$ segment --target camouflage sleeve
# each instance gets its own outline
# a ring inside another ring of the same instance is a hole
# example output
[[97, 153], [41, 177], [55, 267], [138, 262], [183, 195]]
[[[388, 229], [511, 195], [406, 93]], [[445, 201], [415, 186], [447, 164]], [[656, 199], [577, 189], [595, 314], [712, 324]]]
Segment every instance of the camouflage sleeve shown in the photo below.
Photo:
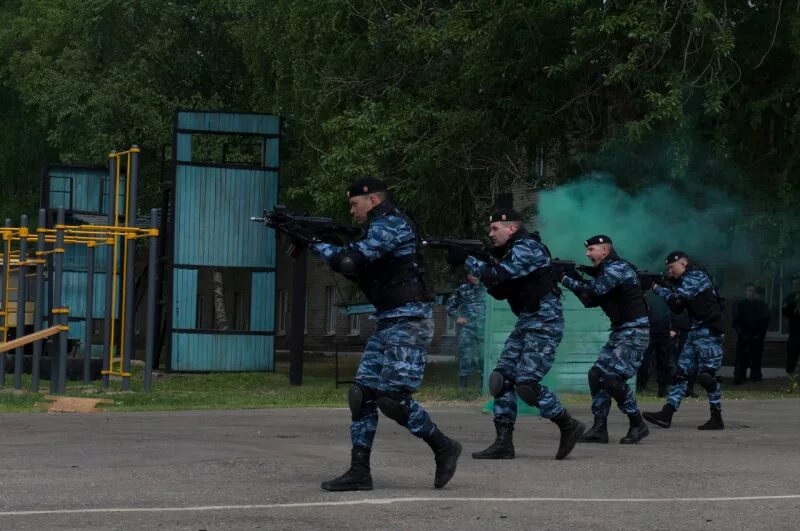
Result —
[[446, 308], [447, 314], [451, 317], [456, 318], [458, 311], [458, 291], [456, 290], [449, 296], [446, 302]]
[[382, 217], [372, 222], [369, 227], [367, 233], [364, 238], [348, 244], [347, 247], [360, 253], [369, 261], [373, 261], [390, 252], [399, 246], [415, 239], [414, 234], [410, 227], [402, 219], [395, 217]]
[[378, 219], [371, 223], [364, 238], [350, 243], [345, 246], [340, 246], [324, 243], [311, 244], [310, 248], [328, 262], [335, 256], [344, 251], [356, 251], [365, 257], [367, 261], [373, 261], [390, 252], [400, 245], [414, 240], [414, 234], [409, 226], [399, 218], [386, 217]]
[[471, 256], [467, 258], [466, 265], [469, 272], [480, 279], [487, 285], [495, 285], [512, 279], [525, 277], [534, 271], [550, 265], [550, 260], [541, 245], [532, 240], [525, 240], [513, 247], [510, 258], [495, 264], [490, 264], [479, 260]]
[[711, 287], [710, 279], [704, 273], [697, 271], [691, 271], [684, 274], [680, 285], [676, 288], [671, 290], [662, 286], [654, 286], [654, 291], [668, 303], [674, 306], [693, 299], [702, 292]]
[[562, 284], [573, 292], [585, 292], [592, 296], [601, 296], [607, 293], [615, 287], [622, 283], [625, 272], [623, 268], [613, 264], [604, 268], [601, 274], [589, 280], [577, 280], [566, 276], [562, 281]]
[[330, 262], [333, 257], [337, 255], [345, 249], [340, 246], [335, 245], [326, 243], [315, 243], [310, 246], [310, 249], [315, 252], [323, 259], [327, 262]]

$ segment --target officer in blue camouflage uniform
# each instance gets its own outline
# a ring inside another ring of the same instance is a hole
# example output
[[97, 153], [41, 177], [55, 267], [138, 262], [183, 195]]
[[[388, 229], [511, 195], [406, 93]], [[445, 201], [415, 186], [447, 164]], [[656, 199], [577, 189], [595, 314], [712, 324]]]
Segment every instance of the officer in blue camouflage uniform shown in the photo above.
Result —
[[422, 381], [434, 328], [432, 314], [433, 291], [423, 258], [419, 252], [420, 244], [413, 222], [393, 205], [383, 181], [373, 177], [364, 177], [353, 184], [348, 190], [350, 213], [365, 228], [360, 238], [342, 247], [324, 243], [314, 243], [311, 247], [337, 271], [356, 283], [375, 307], [377, 322], [363, 353], [348, 399], [352, 415], [351, 432], [352, 447], [350, 468], [341, 476], [321, 484], [323, 489], [331, 491], [369, 490], [373, 488], [369, 460], [378, 422], [378, 410], [428, 443], [434, 453], [436, 466], [434, 488], [443, 488], [454, 474], [462, 445], [443, 434], [420, 404], [411, 397]]
[[491, 215], [489, 237], [492, 244], [492, 257], [484, 261], [472, 256], [456, 257], [451, 255], [458, 253], [458, 247], [450, 247], [448, 260], [451, 264], [464, 261], [467, 271], [479, 278], [488, 289], [488, 294], [499, 300], [506, 299], [518, 320], [514, 329], [506, 341], [496, 368], [489, 377], [489, 389], [494, 399], [494, 421], [497, 439], [487, 449], [471, 454], [476, 459], [512, 459], [515, 455], [512, 435], [517, 415], [517, 396], [530, 405], [539, 408], [542, 416], [554, 422], [560, 429], [560, 441], [555, 459], [564, 459], [572, 450], [585, 428], [581, 422], [571, 417], [552, 391], [540, 383], [554, 363], [557, 347], [563, 336], [564, 322], [557, 279], [552, 267], [549, 251], [538, 238], [538, 234], [531, 234], [524, 228], [521, 215], [510, 209], [503, 209]]
[[478, 278], [467, 273], [466, 281], [457, 287], [446, 302], [446, 309], [449, 316], [455, 320], [458, 327], [458, 363], [460, 384], [462, 388], [468, 386], [468, 378], [473, 372], [479, 374], [479, 383], [482, 387], [483, 355], [483, 332], [485, 316], [485, 295]]
[[687, 310], [691, 323], [684, 347], [678, 359], [678, 365], [667, 401], [660, 412], [644, 413], [644, 419], [664, 428], [670, 428], [672, 419], [687, 391], [687, 379], [696, 375], [696, 381], [707, 391], [711, 418], [697, 429], [704, 430], [723, 430], [724, 425], [721, 415], [721, 388], [715, 376], [722, 363], [723, 319], [721, 300], [710, 276], [707, 272], [690, 264], [688, 256], [683, 251], [674, 251], [667, 256], [666, 261], [668, 270], [671, 277], [680, 281], [679, 285], [673, 289], [659, 285], [654, 286], [653, 290], [664, 299], [673, 311]]
[[596, 235], [585, 241], [586, 254], [594, 267], [593, 279], [587, 281], [575, 270], [568, 272], [562, 279], [562, 284], [573, 292], [587, 308], [600, 306], [611, 321], [611, 332], [608, 341], [601, 350], [600, 355], [587, 375], [592, 399], [593, 426], [581, 437], [581, 442], [608, 443], [607, 418], [610, 412], [611, 398], [615, 400], [619, 409], [629, 417], [629, 429], [626, 435], [619, 440], [620, 444], [634, 444], [642, 440], [649, 432], [637, 404], [634, 391], [625, 381], [637, 374], [649, 341], [649, 322], [644, 294], [635, 267], [618, 256], [609, 237], [604, 235]]

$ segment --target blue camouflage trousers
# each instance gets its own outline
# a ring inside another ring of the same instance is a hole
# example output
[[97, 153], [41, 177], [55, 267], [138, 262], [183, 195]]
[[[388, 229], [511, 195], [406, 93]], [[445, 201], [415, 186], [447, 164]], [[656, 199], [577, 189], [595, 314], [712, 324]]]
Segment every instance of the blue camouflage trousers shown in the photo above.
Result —
[[460, 377], [466, 377], [473, 373], [481, 374], [483, 371], [483, 336], [481, 327], [467, 325], [459, 327], [457, 345], [458, 353], [458, 368]]
[[[677, 410], [688, 388], [687, 377], [695, 376], [706, 371], [714, 377], [721, 366], [723, 357], [722, 341], [724, 336], [711, 334], [707, 328], [689, 330], [684, 347], [679, 356], [677, 364], [676, 381], [671, 387], [667, 402]], [[708, 401], [711, 406], [717, 409], [721, 408], [721, 388], [717, 381], [714, 389], [708, 391]]]
[[[501, 396], [495, 398], [493, 406], [494, 420], [495, 424], [514, 424], [517, 417], [517, 395], [513, 386], [528, 382], [540, 382], [551, 368], [555, 360], [557, 347], [563, 338], [564, 321], [559, 312], [558, 316], [546, 322], [530, 318], [521, 317], [506, 341], [495, 370], [503, 374], [504, 378], [512, 384], [506, 388]], [[542, 385], [537, 406], [542, 417], [553, 418], [561, 414], [564, 409], [554, 392]]]
[[[631, 378], [637, 373], [642, 362], [643, 355], [649, 344], [649, 327], [639, 327], [612, 329], [608, 342], [602, 347], [599, 357], [593, 366], [602, 371], [601, 383], [603, 377], [609, 376], [618, 378], [624, 382]], [[612, 398], [606, 387], [602, 385], [592, 394], [592, 412], [595, 418], [605, 418], [609, 415]], [[617, 404], [620, 410], [627, 415], [633, 415], [639, 412], [634, 390], [626, 384], [626, 398]]]
[[436, 427], [420, 404], [411, 398], [410, 394], [418, 389], [422, 382], [427, 360], [427, 349], [432, 340], [434, 327], [433, 320], [424, 318], [399, 317], [378, 320], [374, 331], [367, 343], [358, 368], [355, 380], [356, 384], [373, 391], [363, 405], [361, 418], [351, 422], [351, 439], [354, 446], [372, 447], [378, 423], [378, 411], [375, 394], [383, 391], [409, 393], [401, 403], [409, 412], [407, 427], [411, 433], [418, 437], [425, 437], [431, 434]]

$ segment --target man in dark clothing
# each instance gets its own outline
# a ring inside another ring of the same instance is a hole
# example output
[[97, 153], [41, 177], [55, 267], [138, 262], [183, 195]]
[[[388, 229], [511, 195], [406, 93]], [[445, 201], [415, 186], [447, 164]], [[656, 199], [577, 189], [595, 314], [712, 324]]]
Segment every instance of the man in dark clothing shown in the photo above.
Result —
[[796, 273], [792, 278], [793, 293], [789, 294], [784, 300], [782, 307], [782, 315], [788, 320], [789, 326], [789, 335], [787, 343], [787, 361], [786, 370], [787, 374], [792, 375], [796, 368], [800, 354], [800, 273]]
[[766, 303], [757, 297], [756, 286], [748, 283], [745, 288], [745, 298], [736, 302], [733, 307], [732, 327], [738, 333], [734, 377], [733, 385], [741, 385], [747, 378], [747, 369], [750, 368], [750, 381], [757, 382], [762, 379], [761, 364], [765, 336], [770, 320], [769, 309]]
[[649, 372], [653, 365], [655, 366], [658, 388], [658, 397], [665, 397], [669, 387], [672, 377], [670, 366], [670, 358], [672, 347], [672, 341], [670, 336], [671, 324], [670, 310], [662, 298], [649, 290], [646, 296], [648, 307], [648, 315], [650, 322], [650, 339], [640, 368], [637, 375], [637, 392], [644, 390], [649, 379]]

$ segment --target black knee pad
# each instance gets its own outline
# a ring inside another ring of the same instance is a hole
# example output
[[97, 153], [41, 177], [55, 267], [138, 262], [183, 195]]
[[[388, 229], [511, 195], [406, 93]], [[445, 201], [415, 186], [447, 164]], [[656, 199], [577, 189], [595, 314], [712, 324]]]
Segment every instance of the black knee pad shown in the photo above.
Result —
[[627, 398], [629, 386], [620, 378], [614, 375], [605, 375], [602, 382], [603, 387], [607, 390], [613, 399], [619, 403], [624, 402]]
[[402, 426], [406, 426], [408, 422], [410, 413], [408, 406], [404, 402], [412, 396], [407, 392], [391, 392], [379, 391], [376, 402], [378, 407], [382, 413]]
[[675, 385], [681, 384], [687, 380], [687, 375], [683, 372], [679, 370], [674, 375], [672, 380], [672, 384]]
[[591, 395], [595, 396], [602, 386], [601, 381], [603, 373], [600, 369], [596, 367], [592, 367], [588, 372], [588, 381]]
[[491, 395], [495, 398], [502, 396], [507, 391], [513, 388], [513, 384], [506, 379], [505, 375], [495, 369], [489, 376], [489, 390]]
[[375, 390], [370, 388], [364, 387], [354, 383], [349, 390], [348, 395], [348, 402], [351, 413], [351, 417], [354, 422], [362, 418], [366, 413], [366, 403], [375, 399]]
[[538, 407], [538, 406], [542, 391], [542, 387], [539, 382], [524, 382], [516, 385], [516, 391], [518, 396], [527, 404], [534, 407]]
[[714, 373], [710, 372], [701, 372], [698, 376], [696, 381], [708, 392], [712, 392], [716, 389], [717, 385], [717, 381]]

